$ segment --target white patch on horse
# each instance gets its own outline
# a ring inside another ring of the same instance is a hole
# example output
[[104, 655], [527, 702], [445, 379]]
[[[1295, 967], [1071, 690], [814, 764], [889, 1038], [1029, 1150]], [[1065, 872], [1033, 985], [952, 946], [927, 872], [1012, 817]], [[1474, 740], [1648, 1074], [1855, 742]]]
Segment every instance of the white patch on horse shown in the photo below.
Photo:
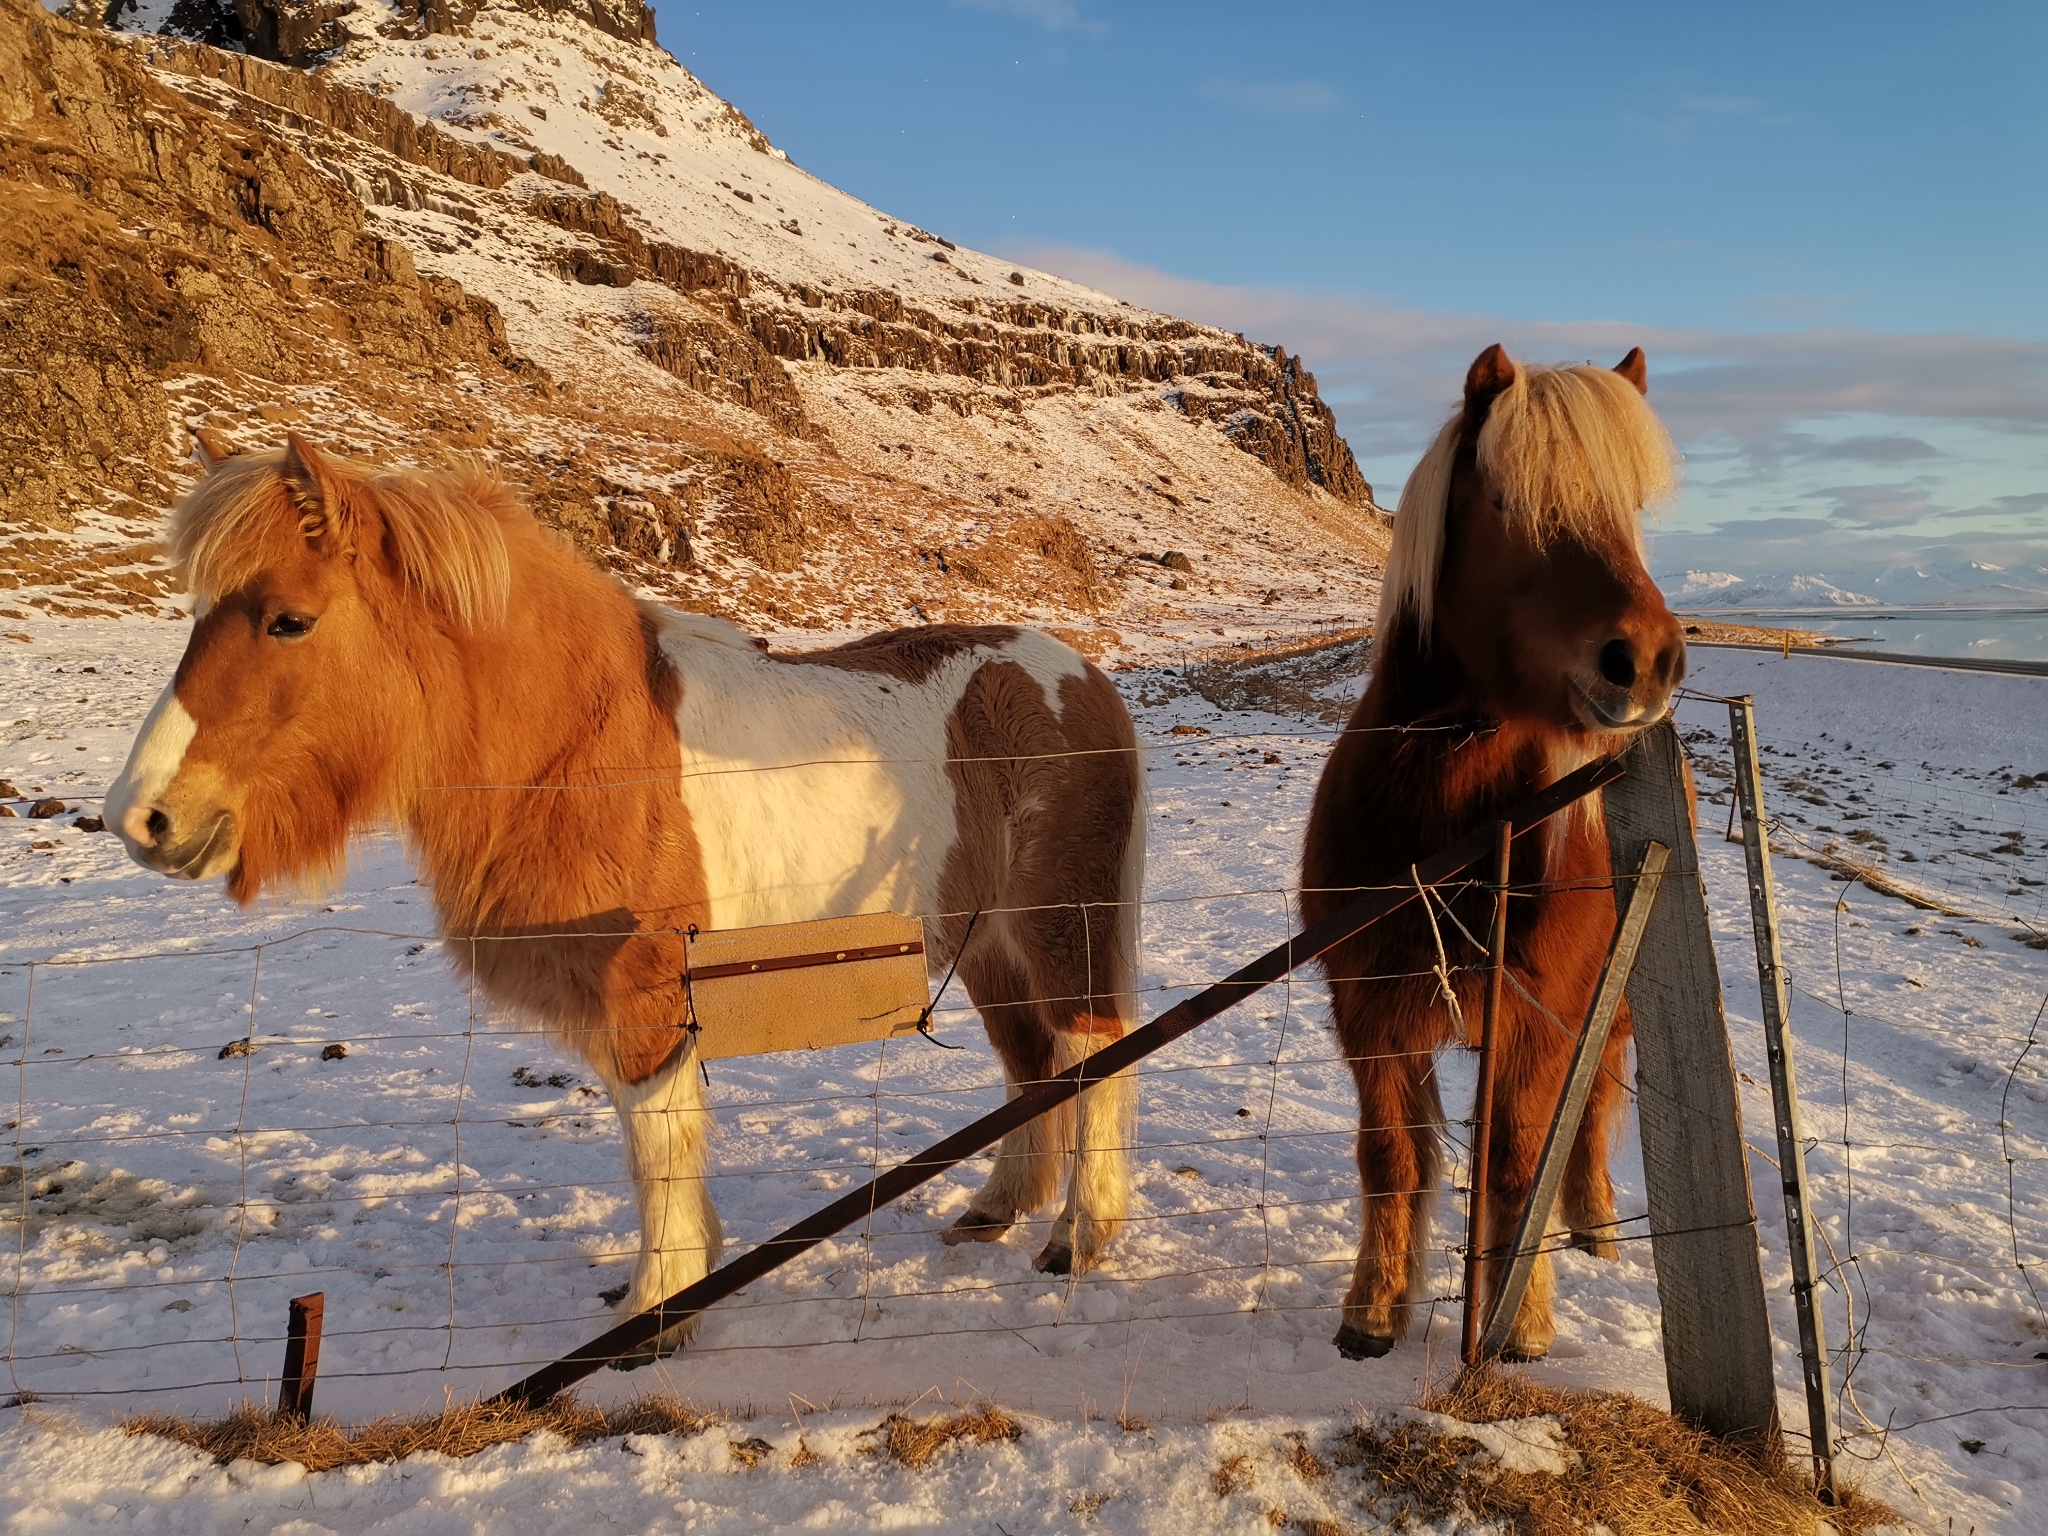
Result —
[[1086, 677], [1087, 661], [1070, 647], [1041, 632], [1025, 630], [1000, 648], [1001, 658], [1017, 663], [1039, 683], [1055, 715], [1060, 714], [1061, 686], [1064, 679]]
[[176, 778], [187, 750], [196, 733], [197, 724], [176, 696], [175, 682], [166, 686], [140, 728], [126, 763], [109, 789], [103, 808], [103, 817], [131, 847], [151, 845], [147, 823], [151, 811]]
[[948, 657], [921, 683], [882, 672], [772, 659], [692, 625], [663, 624], [661, 646], [681, 676], [682, 794], [701, 853], [712, 927], [729, 928], [883, 911], [918, 914], [938, 911], [940, 874], [957, 836], [953, 789], [946, 769], [947, 725], [976, 670], [994, 660], [1014, 660], [1041, 682], [1056, 706], [1058, 678], [1082, 674], [1085, 664], [1063, 646], [1034, 634], [996, 648], [974, 647]]

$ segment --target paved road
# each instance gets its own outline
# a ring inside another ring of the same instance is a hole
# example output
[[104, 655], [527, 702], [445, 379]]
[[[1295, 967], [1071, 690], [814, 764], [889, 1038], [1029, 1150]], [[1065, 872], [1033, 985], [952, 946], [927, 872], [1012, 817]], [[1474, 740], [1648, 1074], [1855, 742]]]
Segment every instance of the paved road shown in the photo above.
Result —
[[[1814, 647], [1793, 647], [1793, 654], [1803, 656], [1820, 656], [1857, 661], [1912, 665], [1962, 670], [2048, 677], [2048, 662], [1978, 658], [1947, 658], [1878, 651]], [[1780, 652], [1781, 646], [1757, 643], [1691, 640], [1687, 644], [1692, 645], [1771, 652]]]

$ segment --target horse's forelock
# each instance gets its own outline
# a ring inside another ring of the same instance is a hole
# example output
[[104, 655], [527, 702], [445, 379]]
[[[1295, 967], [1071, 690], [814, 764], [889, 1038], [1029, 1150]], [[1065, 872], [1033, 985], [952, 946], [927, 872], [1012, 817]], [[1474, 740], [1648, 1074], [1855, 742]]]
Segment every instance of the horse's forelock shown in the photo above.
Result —
[[1503, 514], [1540, 543], [1564, 534], [1598, 544], [1619, 535], [1633, 547], [1639, 544], [1642, 514], [1665, 500], [1676, 484], [1676, 452], [1663, 426], [1635, 386], [1612, 369], [1583, 365], [1565, 368], [1521, 368], [1513, 384], [1494, 399], [1477, 443], [1478, 464], [1498, 495]]
[[[1666, 499], [1676, 484], [1676, 454], [1669, 436], [1638, 390], [1614, 371], [1589, 365], [1553, 369], [1519, 365], [1513, 383], [1493, 398], [1476, 446], [1479, 467], [1496, 489], [1504, 516], [1541, 544], [1563, 534], [1598, 544], [1620, 537], [1629, 547], [1640, 549], [1642, 515]], [[1374, 634], [1390, 638], [1397, 624], [1411, 618], [1425, 636], [1433, 623], [1433, 600], [1442, 562], [1451, 483], [1465, 418], [1462, 407], [1442, 428], [1408, 479], [1400, 499]]]
[[[452, 473], [364, 475], [326, 460], [339, 471], [330, 483], [339, 503], [317, 508], [344, 540], [357, 536], [366, 513], [377, 517], [396, 576], [427, 605], [465, 631], [501, 622], [509, 600], [510, 566], [504, 524], [519, 512], [513, 493], [481, 469], [470, 465]], [[204, 478], [175, 508], [166, 535], [176, 577], [201, 606], [248, 583], [304, 546], [303, 520], [310, 509], [285, 473], [285, 452], [228, 459]]]

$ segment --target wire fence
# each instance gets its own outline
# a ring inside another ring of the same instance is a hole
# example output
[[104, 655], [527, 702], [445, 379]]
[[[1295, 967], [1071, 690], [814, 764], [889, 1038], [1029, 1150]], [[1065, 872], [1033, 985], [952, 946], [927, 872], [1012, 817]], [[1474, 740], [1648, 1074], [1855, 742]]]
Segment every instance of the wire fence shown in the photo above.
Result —
[[[534, 1033], [485, 1026], [443, 966], [432, 936], [319, 925], [255, 945], [10, 966], [24, 997], [9, 1052], [17, 1079], [8, 1364], [15, 1393], [83, 1398], [266, 1385], [289, 1294], [327, 1289], [323, 1381], [452, 1373], [464, 1389], [553, 1357], [591, 1331], [637, 1255], [636, 1217], [612, 1108], [595, 1082]], [[1036, 1274], [1023, 1251], [943, 1250], [937, 1240], [989, 1163], [888, 1209], [720, 1310], [692, 1350], [702, 1355], [986, 1333], [1022, 1335], [1116, 1321], [1325, 1314], [1349, 1272], [1357, 1186], [1348, 1151], [1357, 1122], [1348, 1069], [1327, 1031], [1304, 1020], [1295, 983], [1142, 1066], [1137, 1205], [1103, 1273], [1070, 1280]], [[1002, 1100], [1003, 1079], [957, 987], [933, 1011], [946, 1052], [914, 1037], [837, 1050], [715, 1062], [706, 1096], [721, 1123], [708, 1181], [735, 1250]], [[1224, 913], [1229, 930], [1255, 946], [1287, 937], [1291, 903], [1285, 891], [1237, 891], [1147, 905]], [[1154, 978], [1145, 1013], [1215, 978], [1201, 973]], [[1433, 1280], [1455, 1300], [1457, 1233], [1444, 1234]], [[1452, 1125], [1453, 1182], [1462, 1182], [1462, 1134]], [[150, 1015], [167, 996], [196, 1001]]]
[[[0, 961], [0, 1062], [17, 1077], [0, 1205], [13, 1232], [5, 1364], [19, 1396], [218, 1404], [271, 1390], [291, 1294], [327, 1292], [323, 1392], [352, 1381], [374, 1406], [496, 1388], [603, 1327], [638, 1253], [634, 1204], [608, 1096], [555, 1042], [488, 1012], [454, 976], [423, 899], [385, 852], [364, 877], [389, 925], [332, 912], [242, 944], [188, 943]], [[2015, 980], [1958, 982], [1987, 947], [2042, 934], [2048, 783], [2011, 769], [1997, 786], [1774, 737], [1761, 717], [1774, 850], [1831, 877], [1785, 880], [1782, 897], [1844, 1449], [1879, 1457], [1890, 1435], [1949, 1418], [1905, 1412], [1929, 1370], [2040, 1369], [2048, 1332], [2036, 1270], [2048, 1259], [2048, 1020]], [[1356, 1095], [1318, 973], [1280, 983], [1141, 1065], [1133, 1215], [1094, 1273], [1056, 1278], [1030, 1268], [1046, 1218], [999, 1245], [940, 1245], [991, 1164], [978, 1158], [715, 1309], [688, 1353], [732, 1361], [978, 1337], [1020, 1341], [1033, 1358], [1077, 1356], [1133, 1324], [1173, 1323], [1175, 1337], [1264, 1373], [1311, 1369], [1326, 1353], [1359, 1239]], [[1002, 1075], [958, 986], [933, 1011], [945, 1051], [920, 1038], [712, 1064], [706, 1097], [719, 1124], [707, 1177], [733, 1254], [1003, 1100]], [[1144, 904], [1147, 958], [1138, 1011], [1148, 1017], [1292, 932], [1291, 845], [1275, 879], [1226, 889], [1170, 870]], [[1180, 788], [1151, 814], [1178, 826], [1258, 784], [1282, 845], [1296, 839], [1316, 767], [1337, 732], [1185, 729], [1144, 749]], [[1694, 698], [1679, 713], [1701, 792], [1702, 854], [1740, 1062], [1761, 1060], [1740, 855], [1715, 821], [1730, 798], [1725, 715]], [[1470, 1063], [1454, 1049], [1434, 1061], [1450, 1114], [1441, 1194], [1452, 1211], [1469, 1183]], [[1463, 1224], [1440, 1211], [1425, 1258], [1439, 1364], [1461, 1295]], [[1647, 1280], [1647, 1215], [1623, 1204], [1624, 1280], [1602, 1280], [1589, 1260], [1560, 1287], [1604, 1286], [1609, 1315], [1627, 1315]], [[1453, 920], [1441, 923], [1446, 975], [1481, 964], [1484, 944]], [[1750, 1085], [1751, 1151], [1769, 1160], [1767, 1097]], [[1767, 1200], [1760, 1216], [1780, 1276], [1783, 1219]]]
[[[1891, 1438], [1941, 1426], [1931, 1447], [1975, 1455], [2026, 1406], [2010, 1401], [2013, 1374], [2048, 1372], [2048, 1314], [2039, 1272], [2048, 1259], [2048, 1087], [2041, 1048], [2048, 1043], [2048, 969], [2027, 953], [2048, 948], [2048, 778], [2008, 765], [1977, 772], [1901, 763], [1758, 712], [1771, 850], [1779, 871], [1783, 949], [1800, 1052], [1799, 1068], [1840, 1452], [1867, 1461], [1887, 1459], [1916, 1495], [1921, 1487], [1892, 1453]], [[1695, 695], [1680, 702], [1680, 728], [1700, 789], [1701, 837], [1739, 1060], [1756, 1015], [1752, 948], [1740, 908], [1740, 833], [1733, 822], [1733, 773], [1721, 701]], [[1767, 1101], [1751, 1086], [1745, 1107], [1751, 1126], [1767, 1126]], [[1783, 1216], [1764, 1202], [1767, 1253], [1783, 1252], [1768, 1234]], [[1771, 1163], [1773, 1150], [1751, 1134], [1751, 1152]]]

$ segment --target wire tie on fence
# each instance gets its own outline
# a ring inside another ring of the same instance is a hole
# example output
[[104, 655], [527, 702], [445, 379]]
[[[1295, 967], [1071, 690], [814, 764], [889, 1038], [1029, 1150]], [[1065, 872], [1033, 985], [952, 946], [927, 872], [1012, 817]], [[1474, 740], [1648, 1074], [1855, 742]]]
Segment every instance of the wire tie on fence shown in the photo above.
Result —
[[[689, 1038], [689, 1047], [697, 1057], [703, 1084], [709, 1086], [708, 1066], [699, 1047], [701, 1027], [695, 1006], [692, 974], [686, 958], [686, 965], [682, 977], [685, 994], [686, 1012], [682, 1027]], [[700, 933], [698, 925], [691, 923], [685, 931], [686, 944], [694, 944]]]
[[945, 976], [920, 1014], [915, 1026], [917, 1032], [930, 1043], [943, 1049], [960, 1050], [965, 1048], [939, 1039], [932, 1030], [932, 1018], [934, 1010], [953, 980], [982, 910], [978, 906], [970, 916], [960, 944], [949, 966]]

